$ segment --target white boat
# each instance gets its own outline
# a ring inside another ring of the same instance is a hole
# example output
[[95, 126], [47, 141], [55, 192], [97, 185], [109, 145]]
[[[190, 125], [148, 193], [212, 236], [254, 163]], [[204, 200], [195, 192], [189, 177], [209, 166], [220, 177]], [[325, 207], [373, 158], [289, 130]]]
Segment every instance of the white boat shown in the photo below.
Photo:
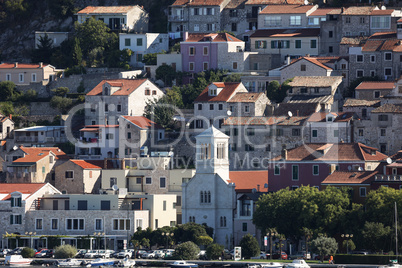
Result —
[[130, 268], [134, 267], [136, 262], [134, 261], [136, 260], [132, 260], [128, 258], [124, 258], [124, 259], [119, 261], [115, 266], [120, 267], [130, 267]]
[[172, 267], [175, 268], [194, 268], [198, 267], [198, 264], [192, 263], [188, 263], [185, 261], [181, 260], [179, 261], [175, 261], [169, 265]]
[[116, 263], [112, 260], [108, 260], [97, 258], [99, 259], [96, 259], [87, 264], [86, 263], [86, 267], [90, 267], [107, 266], [112, 266]]
[[283, 267], [283, 263], [275, 262], [266, 262], [268, 263], [263, 262], [265, 263], [250, 265], [248, 265], [248, 268], [281, 268]]
[[65, 260], [63, 260], [58, 262], [57, 266], [63, 267], [68, 266], [79, 266], [82, 262], [81, 260], [73, 259], [69, 258]]
[[310, 267], [306, 262], [304, 259], [296, 259], [298, 260], [293, 260], [293, 262], [286, 265], [285, 266], [285, 267], [292, 268], [310, 268]]
[[33, 261], [31, 259], [25, 258], [24, 258], [20, 255], [7, 255], [5, 259], [4, 265], [17, 266], [22, 266], [31, 265], [29, 264]]

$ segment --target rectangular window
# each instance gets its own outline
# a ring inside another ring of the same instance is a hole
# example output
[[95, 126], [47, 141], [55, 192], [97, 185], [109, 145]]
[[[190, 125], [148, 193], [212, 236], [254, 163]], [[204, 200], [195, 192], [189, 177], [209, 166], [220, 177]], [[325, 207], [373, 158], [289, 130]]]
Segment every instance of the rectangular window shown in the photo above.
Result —
[[238, 68], [238, 63], [237, 62], [233, 62], [232, 64], [232, 68], [233, 70], [237, 70]]
[[282, 26], [281, 18], [282, 20], [281, 16], [265, 16], [264, 20], [264, 24], [265, 26], [274, 27]]
[[351, 22], [351, 18], [350, 17], [346, 17], [345, 20], [345, 22], [349, 24]]
[[232, 23], [231, 26], [231, 31], [236, 32], [237, 30], [237, 23]]
[[319, 166], [317, 165], [313, 165], [313, 175], [319, 175]]
[[317, 137], [318, 135], [318, 131], [316, 130], [312, 130], [312, 137]]
[[302, 44], [301, 40], [295, 40], [295, 47], [296, 49], [300, 49], [301, 48], [301, 44]]
[[66, 219], [66, 229], [69, 230], [84, 230], [84, 219]]
[[255, 41], [255, 48], [258, 49], [263, 48], [263, 49], [267, 48], [267, 41]]
[[114, 137], [115, 136], [111, 133], [107, 133], [106, 135], [106, 139], [108, 140], [112, 140]]
[[363, 59], [363, 55], [357, 55], [356, 58], [356, 62], [361, 62], [359, 63], [363, 62], [364, 58]]
[[194, 71], [194, 62], [189, 62], [189, 71]]
[[334, 137], [339, 137], [339, 130], [334, 130]]
[[36, 73], [32, 73], [31, 80], [32, 82], [36, 82], [36, 76], [37, 78]]
[[126, 38], [125, 41], [125, 46], [131, 46], [131, 39], [130, 38]]
[[223, 104], [218, 104], [218, 110], [223, 110]]
[[392, 68], [384, 68], [384, 75], [387, 76], [392, 76]]
[[110, 210], [110, 200], [101, 200], [101, 210]]
[[98, 231], [102, 231], [103, 229], [103, 220], [101, 219], [95, 219], [95, 230]]
[[214, 110], [214, 104], [210, 104], [210, 110]]
[[194, 56], [195, 54], [195, 47], [189, 47], [189, 54], [190, 56]]
[[333, 36], [333, 31], [329, 31], [328, 35], [329, 33], [329, 38], [332, 38]]
[[152, 185], [152, 178], [150, 177], [146, 177], [146, 184], [150, 185], [151, 183]]
[[255, 134], [255, 132], [254, 128], [247, 128], [246, 131], [246, 135], [249, 136], [254, 136]]
[[88, 206], [88, 203], [87, 205], [88, 201], [86, 200], [78, 200], [78, 205], [77, 203], [78, 207], [77, 210], [87, 210]]
[[279, 165], [275, 165], [274, 168], [274, 175], [280, 175], [280, 166]]
[[310, 40], [310, 48], [317, 48], [317, 40]]
[[65, 178], [68, 179], [73, 179], [74, 178], [73, 174], [74, 176], [73, 171], [66, 171], [65, 174]]
[[203, 65], [203, 71], [205, 71], [209, 69], [209, 63], [208, 62], [204, 62]]
[[58, 230], [58, 219], [51, 219], [51, 230]]
[[374, 55], [370, 55], [370, 61], [371, 63], [375, 63], [376, 61], [376, 56]]
[[209, 47], [205, 46], [203, 48], [203, 55], [206, 56], [208, 55], [208, 48]]
[[142, 46], [143, 44], [143, 39], [141, 38], [137, 38], [137, 46]]
[[6, 81], [11, 81], [11, 74], [6, 74]]
[[360, 193], [360, 197], [366, 197], [366, 187], [360, 187], [359, 191]]
[[388, 121], [388, 115], [378, 115], [378, 121]]
[[199, 24], [194, 24], [194, 32], [198, 32], [199, 30]]
[[365, 22], [365, 18], [364, 17], [360, 17], [359, 19], [361, 24], [364, 24]]
[[356, 70], [356, 77], [359, 78], [363, 77], [364, 75], [364, 71], [360, 69], [361, 70]]
[[306, 71], [306, 65], [305, 64], [302, 64], [300, 65], [301, 71]]
[[167, 202], [165, 199], [163, 202], [163, 211], [166, 211], [167, 203]]
[[19, 75], [19, 82], [22, 83], [24, 82], [24, 75], [25, 74], [21, 73]]
[[392, 53], [388, 52], [387, 51], [384, 55], [384, 60], [389, 61], [393, 60], [392, 59]]
[[390, 29], [391, 22], [390, 24], [390, 22], [391, 18], [387, 16], [371, 16], [371, 28], [376, 29]]
[[166, 178], [164, 177], [160, 177], [160, 188], [166, 188]]
[[380, 135], [382, 136], [386, 136], [386, 130], [387, 129], [383, 128], [381, 129], [380, 130]]
[[242, 222], [242, 230], [243, 232], [247, 232], [248, 231], [247, 224], [245, 221], [243, 224]]
[[292, 180], [299, 180], [299, 166], [297, 165], [292, 165]]
[[301, 16], [290, 16], [290, 25], [293, 26], [297, 26], [301, 25]]
[[320, 20], [319, 18], [315, 18], [311, 17], [309, 18], [308, 19], [308, 25], [319, 25]]
[[113, 230], [130, 230], [130, 226], [131, 224], [130, 219], [113, 219]]
[[58, 210], [58, 200], [53, 200], [53, 210]]
[[374, 91], [374, 98], [376, 99], [380, 98], [380, 91]]
[[42, 230], [43, 228], [43, 219], [36, 219], [35, 228], [37, 230]]
[[292, 129], [292, 136], [300, 136], [301, 134], [301, 130], [297, 128], [296, 129]]
[[249, 144], [245, 144], [245, 151], [254, 151], [254, 147], [253, 146]]

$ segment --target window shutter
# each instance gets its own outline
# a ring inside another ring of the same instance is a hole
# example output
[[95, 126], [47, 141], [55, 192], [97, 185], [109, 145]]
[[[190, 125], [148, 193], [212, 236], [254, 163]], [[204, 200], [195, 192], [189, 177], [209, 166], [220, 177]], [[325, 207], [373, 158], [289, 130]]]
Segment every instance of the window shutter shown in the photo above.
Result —
[[255, 41], [255, 48], [259, 48], [258, 44], [259, 46], [259, 42], [257, 41]]
[[267, 41], [263, 41], [263, 48], [267, 48]]
[[273, 41], [271, 41], [271, 48], [275, 48], [275, 42]]
[[[215, 24], [212, 24], [212, 31], [215, 31]], [[212, 8], [212, 10], [213, 10], [213, 9]]]
[[207, 8], [204, 8], [204, 15], [207, 15]]
[[212, 8], [212, 15], [214, 15], [214, 8]]
[[194, 8], [191, 8], [191, 15], [194, 15]]
[[18, 207], [21, 207], [21, 198], [19, 198], [17, 199], [18, 203]]
[[11, 207], [14, 207], [14, 198], [11, 198]]
[[12, 215], [10, 215], [10, 224], [13, 224], [14, 223], [13, 219], [14, 221], [14, 216]]

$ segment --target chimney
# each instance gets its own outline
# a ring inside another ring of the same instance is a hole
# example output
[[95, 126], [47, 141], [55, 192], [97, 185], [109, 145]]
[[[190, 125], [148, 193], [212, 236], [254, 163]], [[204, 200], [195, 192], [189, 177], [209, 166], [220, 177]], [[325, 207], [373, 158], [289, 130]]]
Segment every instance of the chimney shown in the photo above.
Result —
[[188, 39], [188, 35], [189, 35], [187, 31], [183, 33], [183, 41], [186, 41]]
[[287, 56], [286, 59], [286, 65], [290, 65], [291, 61], [290, 56]]
[[39, 68], [43, 68], [43, 62], [39, 62]]
[[15, 62], [14, 64], [15, 66], [13, 67], [18, 68], [18, 62]]
[[283, 149], [282, 152], [282, 159], [287, 160], [287, 149]]
[[121, 160], [121, 166], [124, 171], [125, 168], [125, 160], [123, 157]]
[[12, 120], [12, 114], [9, 115], [10, 120]]

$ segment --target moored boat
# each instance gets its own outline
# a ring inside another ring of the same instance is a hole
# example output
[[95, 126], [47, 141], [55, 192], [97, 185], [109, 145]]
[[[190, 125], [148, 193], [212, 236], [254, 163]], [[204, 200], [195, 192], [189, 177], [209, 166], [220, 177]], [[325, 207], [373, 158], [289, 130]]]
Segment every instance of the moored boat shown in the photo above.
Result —
[[80, 260], [69, 258], [70, 259], [63, 260], [58, 262], [57, 266], [63, 267], [74, 266], [78, 266], [83, 262]]
[[87, 264], [86, 263], [86, 267], [90, 267], [107, 266], [112, 266], [116, 263], [112, 260], [108, 260], [97, 258], [99, 259], [96, 259]]
[[285, 267], [290, 268], [310, 268], [310, 267], [306, 262], [304, 259], [296, 259], [298, 260], [293, 260], [293, 262], [286, 265], [285, 266]]
[[124, 258], [124, 259], [119, 261], [115, 266], [120, 267], [131, 267], [131, 268], [135, 266], [136, 263], [135, 260], [127, 259], [129, 258]]
[[282, 268], [283, 266], [283, 264], [278, 262], [271, 262], [265, 263], [264, 261], [264, 263], [249, 265], [248, 264], [248, 268]]
[[198, 267], [198, 264], [193, 263], [189, 263], [185, 261], [181, 260], [179, 261], [175, 261], [169, 265], [171, 266], [169, 267], [176, 268], [194, 268]]
[[22, 266], [31, 265], [29, 264], [33, 261], [31, 259], [25, 258], [24, 258], [20, 255], [7, 255], [5, 259], [4, 265], [17, 266]]

